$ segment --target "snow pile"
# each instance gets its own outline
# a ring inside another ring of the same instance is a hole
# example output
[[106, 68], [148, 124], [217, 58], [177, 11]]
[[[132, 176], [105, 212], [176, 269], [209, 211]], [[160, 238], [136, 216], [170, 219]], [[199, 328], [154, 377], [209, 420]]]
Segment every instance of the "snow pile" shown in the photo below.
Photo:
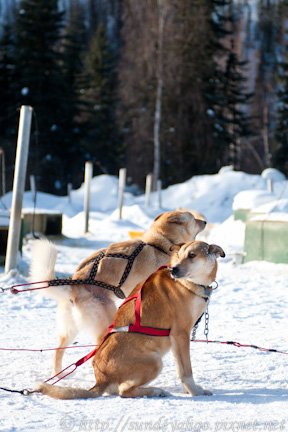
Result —
[[233, 210], [244, 209], [249, 210], [254, 209], [264, 204], [269, 203], [276, 200], [276, 195], [270, 192], [261, 190], [249, 190], [247, 191], [243, 191], [237, 194], [234, 199], [232, 208]]
[[261, 174], [262, 177], [267, 180], [271, 180], [274, 182], [281, 182], [286, 180], [286, 178], [284, 174], [278, 170], [273, 168], [266, 168]]
[[252, 175], [241, 172], [237, 172], [225, 170], [213, 175], [195, 176], [186, 182], [179, 185], [174, 185], [169, 187], [163, 191], [163, 202], [164, 206], [169, 208], [184, 207], [197, 210], [204, 214], [209, 222], [222, 222], [232, 214], [232, 206], [235, 195], [241, 191], [251, 189], [266, 190], [266, 183], [264, 179], [257, 175]]

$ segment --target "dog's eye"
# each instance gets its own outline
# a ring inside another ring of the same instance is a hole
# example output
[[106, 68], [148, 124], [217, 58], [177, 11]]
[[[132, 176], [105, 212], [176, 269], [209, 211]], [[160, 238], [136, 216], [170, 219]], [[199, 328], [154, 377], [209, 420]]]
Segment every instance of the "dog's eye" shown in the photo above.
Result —
[[196, 257], [196, 254], [192, 253], [194, 252], [189, 252], [188, 257], [191, 258], [191, 259]]

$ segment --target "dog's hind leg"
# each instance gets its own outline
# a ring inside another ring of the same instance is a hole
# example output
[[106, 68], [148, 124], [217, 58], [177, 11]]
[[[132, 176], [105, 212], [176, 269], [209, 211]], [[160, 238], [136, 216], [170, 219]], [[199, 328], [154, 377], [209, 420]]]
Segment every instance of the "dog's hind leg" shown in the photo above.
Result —
[[157, 353], [153, 353], [138, 360], [134, 367], [133, 371], [127, 371], [127, 375], [129, 378], [124, 382], [119, 385], [119, 395], [124, 398], [149, 397], [163, 397], [169, 394], [160, 388], [154, 387], [144, 387], [144, 385], [150, 382], [157, 377], [161, 370], [162, 366], [162, 359]]
[[74, 318], [73, 319], [72, 310], [70, 304], [59, 304], [57, 310], [57, 319], [59, 331], [59, 341], [57, 349], [55, 350], [53, 364], [53, 375], [59, 373], [62, 369], [62, 362], [66, 346], [70, 345], [74, 340], [78, 332], [78, 328]]

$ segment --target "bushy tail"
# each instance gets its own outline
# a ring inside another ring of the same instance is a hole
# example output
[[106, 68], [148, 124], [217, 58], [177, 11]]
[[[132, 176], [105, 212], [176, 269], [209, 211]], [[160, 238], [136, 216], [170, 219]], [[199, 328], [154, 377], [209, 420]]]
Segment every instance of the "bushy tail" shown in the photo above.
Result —
[[[32, 253], [30, 269], [30, 281], [32, 282], [49, 281], [55, 279], [55, 267], [57, 255], [57, 250], [54, 244], [45, 239], [33, 241], [32, 249]], [[68, 300], [71, 290], [71, 286], [58, 286], [56, 287], [51, 287], [42, 290], [36, 291], [44, 296], [57, 300]], [[47, 285], [47, 283], [39, 283], [39, 287]]]
[[66, 387], [57, 386], [43, 383], [39, 385], [32, 392], [38, 392], [48, 396], [55, 399], [63, 399], [61, 400], [75, 399], [96, 398], [102, 395], [104, 393], [100, 389], [98, 390], [96, 385], [92, 390], [87, 390], [78, 388]]

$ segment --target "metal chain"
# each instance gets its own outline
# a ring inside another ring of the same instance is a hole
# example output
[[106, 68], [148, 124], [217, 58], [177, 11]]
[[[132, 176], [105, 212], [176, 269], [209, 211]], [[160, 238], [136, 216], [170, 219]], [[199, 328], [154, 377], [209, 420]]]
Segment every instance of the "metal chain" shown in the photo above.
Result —
[[205, 312], [205, 325], [204, 334], [206, 338], [207, 344], [208, 342], [209, 326], [209, 318], [208, 305], [207, 308]]
[[196, 337], [196, 334], [198, 327], [199, 324], [197, 324], [193, 327], [191, 341], [195, 341]]
[[205, 336], [207, 341], [208, 341], [209, 327], [209, 320], [208, 305], [207, 307], [204, 314], [200, 317], [194, 326], [192, 330], [191, 341], [195, 341], [196, 337], [196, 334], [198, 327], [203, 315], [205, 314], [205, 323], [204, 334]]

